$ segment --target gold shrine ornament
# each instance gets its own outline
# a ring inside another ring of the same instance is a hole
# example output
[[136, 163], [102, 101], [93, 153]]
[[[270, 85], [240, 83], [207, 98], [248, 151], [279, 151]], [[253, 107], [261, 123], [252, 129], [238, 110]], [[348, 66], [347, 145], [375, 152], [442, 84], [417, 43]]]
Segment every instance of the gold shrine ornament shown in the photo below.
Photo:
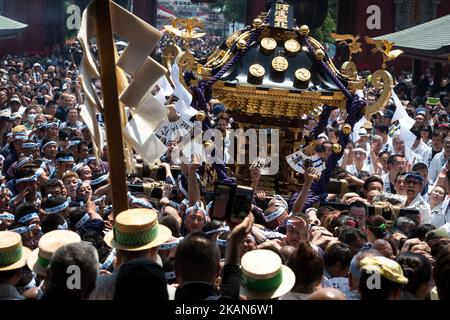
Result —
[[263, 23], [262, 19], [258, 18], [255, 18], [253, 21], [253, 27], [258, 28], [260, 28], [263, 24]]
[[237, 48], [240, 50], [245, 50], [247, 47], [247, 41], [243, 39], [240, 39], [237, 44]]
[[310, 30], [308, 26], [306, 25], [302, 25], [301, 27], [300, 25], [299, 31], [300, 29], [300, 34], [304, 36], [307, 36], [309, 34]]
[[287, 55], [292, 56], [293, 56], [299, 52], [301, 48], [301, 46], [297, 40], [293, 39], [289, 39], [284, 43], [284, 47]]
[[196, 115], [196, 120], [199, 121], [204, 121], [206, 118], [206, 113], [203, 111], [199, 111]]
[[263, 54], [268, 55], [272, 53], [275, 49], [277, 47], [277, 43], [274, 39], [269, 37], [266, 37], [261, 40], [261, 50]]
[[302, 81], [306, 81], [310, 80], [311, 76], [311, 75], [310, 71], [305, 68], [301, 68], [297, 70], [296, 69], [295, 75], [298, 80]]
[[320, 49], [317, 49], [315, 52], [316, 59], [321, 60], [323, 60], [325, 58], [325, 54], [324, 50]]
[[283, 72], [287, 70], [289, 64], [288, 63], [287, 59], [281, 56], [276, 56], [272, 61], [272, 67], [275, 71], [279, 72]]
[[304, 89], [308, 88], [310, 79], [311, 78], [311, 74], [309, 70], [305, 68], [300, 68], [295, 71], [295, 73], [294, 86], [300, 88], [300, 89]]
[[265, 70], [263, 66], [259, 64], [254, 64], [249, 67], [248, 78], [248, 82], [250, 83], [254, 83], [258, 84], [261, 83], [265, 74]]
[[350, 124], [346, 123], [345, 123], [342, 130], [345, 135], [349, 135], [352, 131], [352, 128]]
[[342, 149], [341, 145], [340, 145], [336, 143], [332, 145], [332, 151], [336, 154], [340, 153], [342, 150]]

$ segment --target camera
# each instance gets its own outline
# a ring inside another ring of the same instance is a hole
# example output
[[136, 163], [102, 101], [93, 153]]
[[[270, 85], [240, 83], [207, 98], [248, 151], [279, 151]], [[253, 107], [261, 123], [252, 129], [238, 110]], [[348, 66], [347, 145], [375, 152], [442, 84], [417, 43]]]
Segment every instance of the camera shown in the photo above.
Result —
[[254, 190], [249, 187], [233, 184], [224, 183], [218, 182], [215, 187], [211, 218], [222, 221], [227, 220], [236, 223], [240, 223], [249, 213], [251, 209], [254, 194]]

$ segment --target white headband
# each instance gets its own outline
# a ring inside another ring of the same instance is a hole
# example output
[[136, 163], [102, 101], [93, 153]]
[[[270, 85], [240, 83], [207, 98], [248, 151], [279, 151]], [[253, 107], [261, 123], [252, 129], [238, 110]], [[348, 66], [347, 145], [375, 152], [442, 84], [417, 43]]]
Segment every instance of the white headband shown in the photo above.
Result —
[[135, 205], [137, 204], [143, 206], [145, 208], [152, 209], [153, 207], [153, 205], [145, 199], [139, 198], [134, 197], [134, 198], [131, 203], [131, 205]]
[[189, 215], [190, 212], [193, 211], [195, 212], [199, 210], [200, 211], [206, 216], [204, 217], [208, 216], [207, 212], [197, 204], [194, 204], [196, 205], [190, 207], [186, 209], [186, 215]]
[[167, 242], [160, 245], [158, 249], [161, 250], [169, 250], [177, 247], [179, 243], [183, 238], [181, 237], [176, 240], [171, 242]]
[[85, 164], [83, 165], [87, 165], [88, 163], [89, 162], [97, 159], [96, 158], [95, 156], [91, 156], [91, 157], [86, 158], [83, 163]]
[[24, 134], [16, 133], [14, 136], [14, 140], [28, 140], [28, 138], [26, 134]]
[[47, 128], [56, 127], [54, 126], [58, 127], [58, 123], [54, 122], [49, 122], [45, 124], [45, 127]]
[[42, 168], [40, 168], [35, 171], [35, 176], [38, 177], [39, 177], [44, 173], [44, 169]]
[[4, 214], [0, 214], [0, 219], [15, 220], [15, 216], [13, 214], [7, 213], [2, 213]]
[[221, 239], [217, 239], [216, 242], [219, 246], [226, 247], [227, 245], [227, 240]]
[[91, 185], [96, 185], [101, 183], [105, 181], [109, 178], [109, 173], [108, 173], [106, 174], [105, 174], [97, 178], [98, 179], [91, 180]]
[[51, 145], [58, 145], [58, 143], [56, 141], [52, 140], [50, 141], [49, 141], [42, 146], [42, 150], [43, 149], [48, 146]]
[[105, 270], [108, 269], [114, 260], [116, 256], [116, 250], [114, 249], [112, 249], [110, 253], [106, 259], [101, 266], [101, 269]]
[[279, 209], [266, 216], [264, 216], [264, 218], [266, 222], [270, 222], [276, 219], [282, 215], [285, 211], [287, 209], [283, 208], [279, 208]]
[[68, 230], [68, 226], [67, 221], [64, 221], [64, 224], [60, 225], [57, 226], [57, 230]]
[[63, 156], [65, 157], [60, 157], [55, 160], [58, 162], [73, 162], [75, 161], [73, 156]]
[[69, 147], [75, 146], [80, 144], [82, 142], [79, 140], [73, 140], [69, 142]]
[[90, 217], [88, 213], [87, 213], [74, 225], [75, 229], [77, 229], [84, 225], [86, 222], [90, 220]]
[[230, 231], [230, 230], [229, 226], [223, 226], [221, 227], [220, 227], [216, 229], [214, 229], [204, 232], [207, 236], [208, 235], [216, 233], [221, 232], [221, 233]]
[[32, 160], [32, 157], [25, 157], [25, 158], [21, 160], [18, 163], [17, 161], [16, 168], [20, 168], [23, 165]]
[[37, 182], [37, 178], [36, 175], [33, 175], [33, 176], [21, 178], [20, 179], [16, 179], [15, 182], [16, 184], [24, 182]]
[[37, 148], [40, 146], [36, 143], [32, 142], [26, 142], [28, 143], [23, 143], [22, 146], [23, 149], [28, 149]]
[[28, 226], [25, 226], [19, 227], [8, 231], [15, 232], [21, 234], [34, 230], [36, 228], [36, 224], [32, 224]]
[[46, 208], [45, 210], [45, 214], [54, 214], [59, 212], [65, 209], [69, 206], [70, 202], [70, 198], [63, 203], [55, 207], [51, 208]]
[[278, 195], [274, 195], [273, 198], [277, 200], [282, 202], [287, 210], [288, 207], [288, 203], [281, 197], [283, 196]]
[[78, 172], [78, 170], [80, 170], [83, 166], [84, 168], [84, 164], [83, 163], [79, 163], [79, 164], [74, 165], [72, 169], [73, 171]]
[[17, 221], [20, 223], [24, 223], [36, 218], [40, 218], [39, 217], [38, 213], [34, 212], [33, 212], [31, 213], [30, 213], [22, 217]]

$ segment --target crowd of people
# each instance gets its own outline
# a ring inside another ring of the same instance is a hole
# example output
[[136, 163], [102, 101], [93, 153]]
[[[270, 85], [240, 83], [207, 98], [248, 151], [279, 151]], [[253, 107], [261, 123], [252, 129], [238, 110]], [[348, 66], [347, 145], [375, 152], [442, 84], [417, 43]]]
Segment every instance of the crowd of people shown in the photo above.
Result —
[[[206, 58], [212, 54], [215, 50], [221, 43], [222, 39], [220, 36], [215, 36], [207, 34], [202, 37], [190, 40], [188, 44], [191, 51], [196, 58], [201, 59]], [[175, 38], [171, 35], [169, 33], [165, 32], [162, 37], [157, 46], [154, 53], [156, 58], [159, 60], [162, 59], [164, 49], [173, 45], [178, 45], [182, 50], [187, 43], [183, 40], [179, 38]]]
[[[161, 168], [162, 176], [149, 174], [139, 155], [135, 155], [136, 163], [141, 165], [141, 174], [128, 177], [129, 184], [135, 186], [129, 194], [129, 210], [118, 213], [112, 206], [107, 146], [99, 159], [94, 154], [92, 136], [80, 115], [84, 94], [77, 79], [78, 70], [70, 50], [61, 49], [48, 57], [7, 56], [0, 60], [0, 133], [2, 140], [0, 155], [0, 299], [77, 300], [81, 299], [218, 300], [258, 299], [313, 300], [435, 299], [450, 300], [450, 214], [448, 210], [450, 195], [449, 77], [438, 83], [427, 73], [418, 85], [412, 85], [405, 74], [397, 75], [395, 91], [415, 124], [411, 130], [416, 137], [412, 148], [407, 148], [400, 132], [402, 123], [391, 120], [397, 108], [391, 102], [381, 111], [369, 117], [347, 147], [332, 178], [344, 185], [339, 192], [328, 194], [327, 202], [305, 209], [308, 192], [316, 176], [311, 168], [301, 175], [302, 187], [291, 196], [260, 192], [261, 171], [256, 165], [250, 168], [251, 187], [256, 193], [249, 214], [240, 222], [211, 220], [212, 203], [206, 199], [201, 177], [202, 163], [182, 164], [172, 155], [178, 141], [167, 141], [168, 151], [153, 168]], [[326, 130], [316, 140], [315, 153], [324, 160], [328, 158], [346, 121], [346, 113], [337, 109], [332, 112]], [[207, 104], [209, 120], [225, 135], [234, 123], [222, 102], [213, 98]], [[379, 94], [369, 83], [364, 94], [368, 104], [374, 103]], [[308, 135], [318, 121], [311, 117], [304, 128], [304, 135]], [[380, 278], [380, 287], [371, 287], [369, 279], [375, 272]], [[80, 277], [71, 286], [68, 280], [76, 271]], [[153, 189], [135, 187], [144, 183], [153, 185]], [[196, 49], [204, 51], [205, 42]]]

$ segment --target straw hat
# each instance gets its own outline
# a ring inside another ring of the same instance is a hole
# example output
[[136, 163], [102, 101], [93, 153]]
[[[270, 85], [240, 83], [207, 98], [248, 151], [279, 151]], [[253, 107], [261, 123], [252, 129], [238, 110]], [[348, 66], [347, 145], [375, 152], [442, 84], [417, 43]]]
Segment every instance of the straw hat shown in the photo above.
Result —
[[27, 258], [31, 251], [29, 248], [22, 246], [22, 242], [20, 234], [15, 232], [7, 231], [0, 231], [0, 271], [8, 271], [17, 269], [21, 268], [26, 265]]
[[114, 248], [127, 251], [139, 251], [157, 247], [168, 240], [171, 236], [171, 232], [169, 228], [158, 223], [157, 214], [157, 210], [142, 208], [138, 208], [134, 209], [130, 209], [122, 212], [116, 216], [114, 229], [105, 235], [104, 240], [108, 245]]
[[274, 252], [270, 250], [260, 249], [257, 250], [249, 251], [241, 258], [241, 294], [251, 299], [264, 300], [277, 298], [289, 292], [294, 285], [296, 280], [294, 272], [288, 267], [282, 264], [281, 258]]
[[29, 269], [35, 272], [39, 275], [44, 276], [47, 274], [46, 269], [49, 264], [52, 257], [54, 253], [59, 248], [67, 244], [72, 243], [81, 242], [80, 236], [76, 233], [72, 231], [66, 230], [54, 230], [43, 235], [40, 239], [38, 244], [38, 248], [32, 251], [28, 258], [27, 263]]

